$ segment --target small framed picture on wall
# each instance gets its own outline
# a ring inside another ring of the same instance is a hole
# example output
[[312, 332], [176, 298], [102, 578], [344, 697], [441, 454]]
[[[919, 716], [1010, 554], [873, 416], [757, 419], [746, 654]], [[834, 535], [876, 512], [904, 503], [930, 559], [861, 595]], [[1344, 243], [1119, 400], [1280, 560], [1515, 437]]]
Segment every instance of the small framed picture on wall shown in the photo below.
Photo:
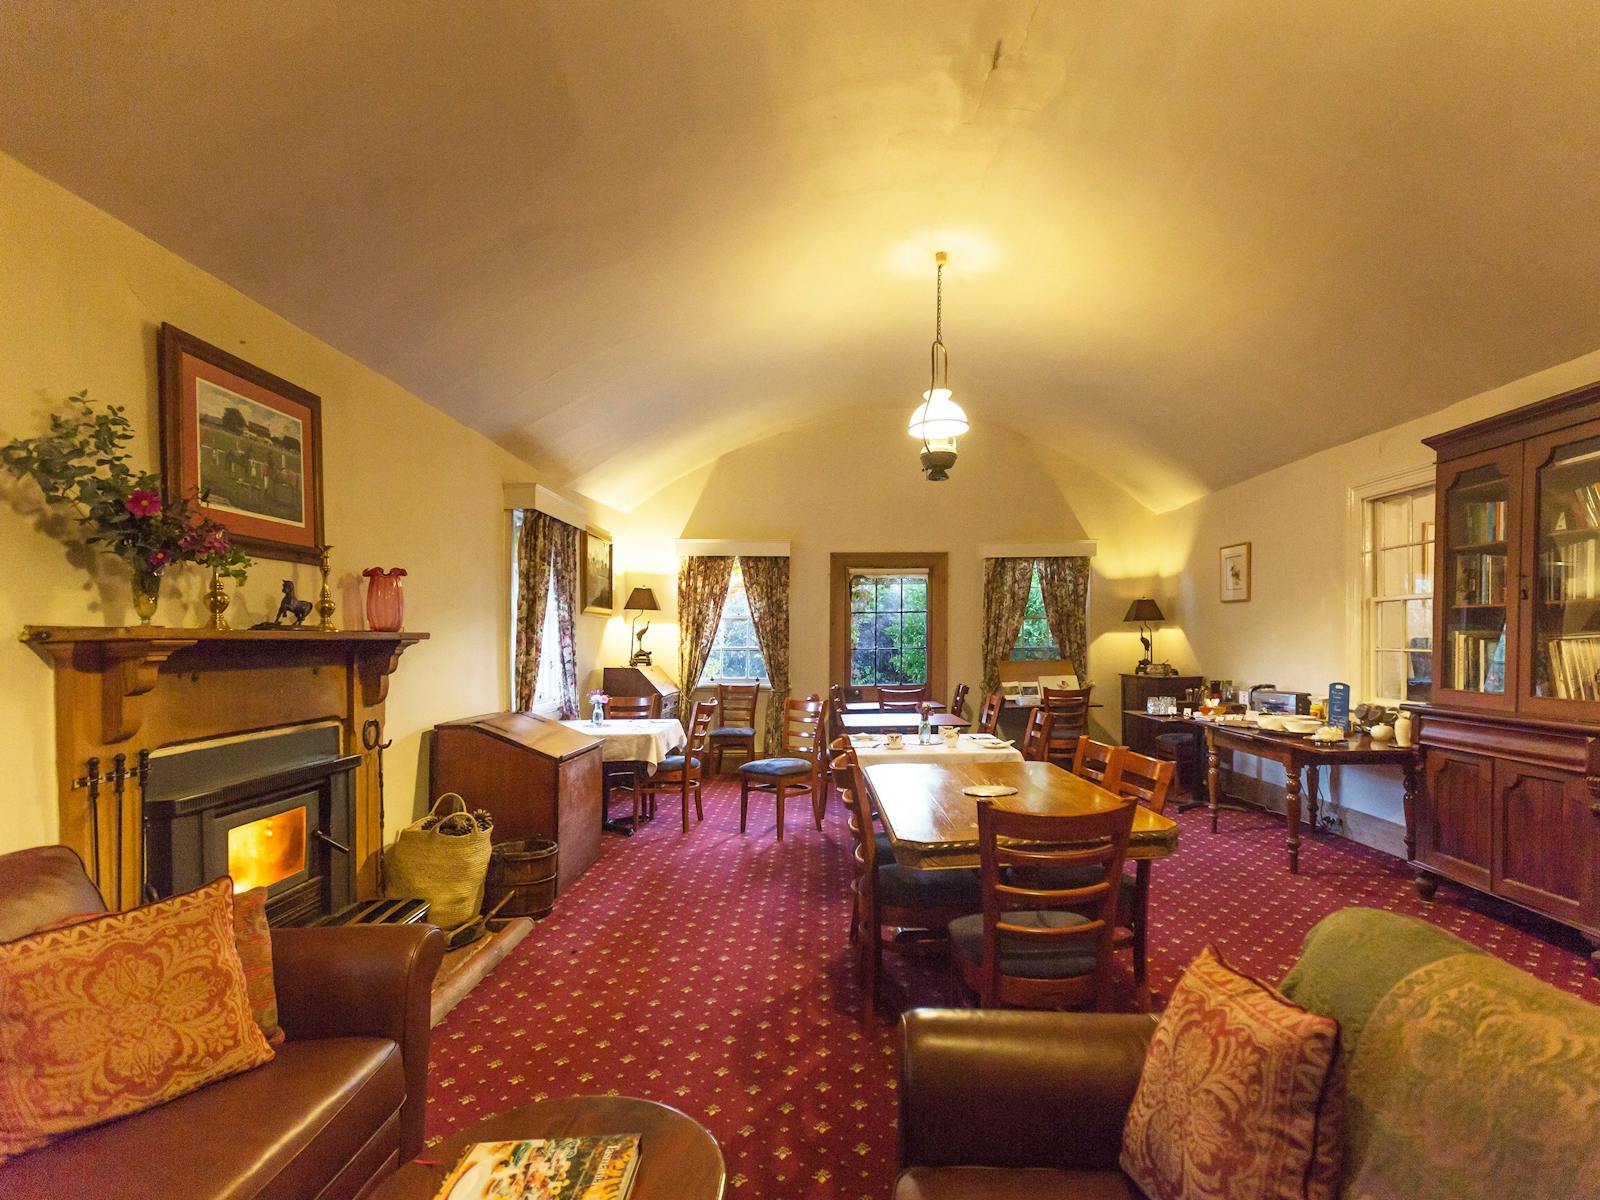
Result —
[[609, 535], [593, 530], [585, 530], [582, 537], [581, 590], [581, 606], [583, 612], [610, 615], [614, 613], [613, 543]]
[[1251, 542], [1242, 542], [1220, 548], [1220, 598], [1223, 603], [1249, 601], [1251, 597]]

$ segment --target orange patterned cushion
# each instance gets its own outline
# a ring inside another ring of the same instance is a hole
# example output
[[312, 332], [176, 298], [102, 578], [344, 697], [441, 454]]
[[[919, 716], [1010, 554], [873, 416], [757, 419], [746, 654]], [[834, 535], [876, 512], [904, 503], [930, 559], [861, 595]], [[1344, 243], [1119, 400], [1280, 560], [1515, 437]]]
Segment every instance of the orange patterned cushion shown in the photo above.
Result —
[[1232, 970], [1209, 945], [1186, 970], [1157, 1026], [1124, 1131], [1121, 1166], [1151, 1200], [1333, 1200], [1337, 1193], [1342, 1145], [1344, 1082], [1337, 1021], [1304, 1011], [1271, 988]]
[[272, 1059], [273, 1053], [252, 1017], [233, 931], [232, 884], [226, 877], [182, 896], [0, 945], [0, 1162], [62, 1134], [146, 1109]]
[[272, 960], [270, 930], [266, 914], [266, 888], [257, 888], [233, 896], [235, 945], [241, 961], [253, 1017], [271, 1046], [283, 1045], [285, 1034], [279, 1023]]

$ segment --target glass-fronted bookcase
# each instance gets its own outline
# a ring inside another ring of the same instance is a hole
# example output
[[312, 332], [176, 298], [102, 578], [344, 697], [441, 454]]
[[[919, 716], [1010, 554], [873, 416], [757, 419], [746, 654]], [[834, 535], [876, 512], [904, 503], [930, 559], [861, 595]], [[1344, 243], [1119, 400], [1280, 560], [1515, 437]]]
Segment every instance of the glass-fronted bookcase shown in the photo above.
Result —
[[1580, 721], [1600, 720], [1600, 419], [1529, 435], [1523, 439], [1440, 462], [1438, 470], [1436, 548], [1438, 567], [1435, 618], [1439, 663], [1433, 690], [1433, 703], [1477, 709], [1545, 715]]

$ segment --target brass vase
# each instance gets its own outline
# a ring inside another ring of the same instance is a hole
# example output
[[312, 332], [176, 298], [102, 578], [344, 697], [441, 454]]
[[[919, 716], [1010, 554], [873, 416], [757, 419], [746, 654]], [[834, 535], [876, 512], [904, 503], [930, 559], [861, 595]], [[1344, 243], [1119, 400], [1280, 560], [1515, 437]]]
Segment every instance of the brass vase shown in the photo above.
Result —
[[231, 627], [224, 615], [232, 600], [223, 585], [219, 568], [212, 567], [210, 585], [205, 595], [206, 604], [211, 614], [207, 628], [218, 631], [229, 631]]

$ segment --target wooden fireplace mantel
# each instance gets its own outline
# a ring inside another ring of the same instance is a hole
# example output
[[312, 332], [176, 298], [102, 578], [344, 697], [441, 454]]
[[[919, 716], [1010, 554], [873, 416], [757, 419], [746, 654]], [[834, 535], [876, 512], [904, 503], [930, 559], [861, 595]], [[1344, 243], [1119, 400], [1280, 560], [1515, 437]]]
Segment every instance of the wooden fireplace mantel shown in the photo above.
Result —
[[[142, 878], [142, 788], [136, 773], [141, 754], [177, 744], [325, 720], [340, 724], [345, 753], [364, 757], [357, 775], [356, 818], [357, 887], [363, 897], [375, 894], [381, 834], [377, 755], [363, 744], [362, 729], [374, 720], [381, 731], [389, 680], [404, 650], [429, 636], [418, 632], [223, 631], [154, 627], [27, 626], [20, 637], [54, 670], [60, 840], [82, 854], [111, 906], [125, 908], [139, 903]], [[99, 759], [98, 805], [89, 805], [88, 762]], [[124, 770], [134, 774], [118, 789], [114, 775], [119, 754]], [[98, 813], [98, 829], [91, 830], [91, 812]]]

